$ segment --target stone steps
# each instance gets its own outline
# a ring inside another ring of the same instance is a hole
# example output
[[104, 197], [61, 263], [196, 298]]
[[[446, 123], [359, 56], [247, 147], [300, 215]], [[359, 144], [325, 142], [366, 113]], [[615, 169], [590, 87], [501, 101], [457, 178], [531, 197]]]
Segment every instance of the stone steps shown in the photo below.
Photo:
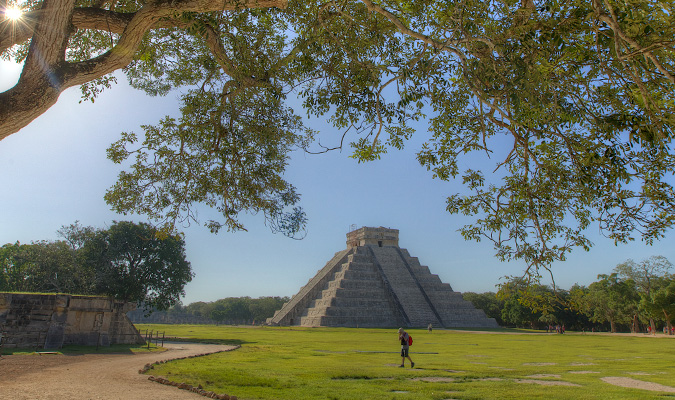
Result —
[[358, 247], [356, 252], [350, 255], [339, 271], [335, 272], [332, 278], [324, 287], [319, 296], [309, 304], [308, 308], [303, 312], [300, 322], [302, 326], [348, 326], [350, 321], [359, 321], [360, 326], [385, 326], [396, 320], [395, 316], [386, 297], [386, 289], [383, 282], [374, 265], [369, 260], [367, 253], [359, 252]]
[[368, 271], [361, 271], [349, 269], [337, 272], [334, 279], [343, 279], [365, 281], [371, 281], [378, 280], [379, 276], [376, 271], [372, 270]]
[[303, 315], [303, 317], [330, 316], [343, 316], [366, 317], [377, 318], [383, 316], [390, 317], [393, 315], [390, 309], [386, 308], [382, 308], [373, 310], [369, 310], [359, 307], [328, 307], [324, 308], [320, 307], [308, 308]]
[[321, 298], [328, 298], [334, 296], [349, 298], [374, 299], [382, 298], [383, 293], [373, 290], [355, 289], [334, 288], [330, 289], [326, 289], [321, 292]]
[[332, 279], [336, 271], [340, 270], [345, 262], [353, 258], [354, 249], [346, 249], [336, 253], [318, 273], [294, 296], [275, 313], [275, 315], [267, 320], [267, 324], [280, 325], [295, 325], [299, 323], [302, 312], [317, 296], [328, 281]]
[[316, 326], [345, 327], [379, 328], [393, 328], [399, 325], [391, 322], [393, 320], [385, 319], [375, 319], [366, 315], [351, 317], [334, 317], [330, 316], [312, 317], [302, 317], [302, 326]]
[[441, 324], [428, 302], [415, 279], [410, 273], [395, 247], [370, 247], [388, 281], [396, 295], [412, 326], [426, 326], [431, 323], [437, 326]]
[[420, 265], [417, 257], [410, 257], [405, 250], [406, 259], [411, 266], [420, 283], [427, 295], [434, 304], [444, 326], [449, 327], [496, 327], [494, 320], [488, 320], [483, 311], [475, 309], [473, 304], [463, 299], [461, 293], [454, 292], [449, 284], [443, 283], [437, 275], [431, 274], [428, 268]]
[[368, 309], [389, 308], [390, 304], [387, 300], [380, 297], [362, 298], [364, 297], [333, 297], [331, 298], [324, 298], [315, 300], [311, 307], [326, 307], [330, 306], [341, 307], [356, 307]]

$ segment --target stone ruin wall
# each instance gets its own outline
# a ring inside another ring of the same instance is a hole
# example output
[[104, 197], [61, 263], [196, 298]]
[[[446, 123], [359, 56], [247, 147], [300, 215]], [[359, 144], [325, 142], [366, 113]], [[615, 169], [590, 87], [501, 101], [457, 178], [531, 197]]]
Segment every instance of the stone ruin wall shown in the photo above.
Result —
[[105, 297], [93, 297], [89, 296], [10, 293], [0, 293], [0, 333], [2, 337], [2, 348], [29, 348], [58, 349], [65, 345], [98, 345], [107, 346], [113, 344], [144, 344], [143, 338], [127, 317], [126, 313], [136, 308], [135, 304], [118, 301]]

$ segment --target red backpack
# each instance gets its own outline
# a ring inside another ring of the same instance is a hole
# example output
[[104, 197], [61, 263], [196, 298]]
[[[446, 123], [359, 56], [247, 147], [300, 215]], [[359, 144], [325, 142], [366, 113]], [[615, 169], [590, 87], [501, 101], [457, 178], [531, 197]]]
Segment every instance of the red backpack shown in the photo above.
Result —
[[408, 335], [408, 346], [412, 346], [413, 342], [412, 336], [410, 335]]

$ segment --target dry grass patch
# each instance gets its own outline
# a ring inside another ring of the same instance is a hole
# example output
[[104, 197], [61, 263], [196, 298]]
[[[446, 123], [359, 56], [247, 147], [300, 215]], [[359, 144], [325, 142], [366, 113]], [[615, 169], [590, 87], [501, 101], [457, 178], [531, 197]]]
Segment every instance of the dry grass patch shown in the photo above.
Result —
[[577, 387], [581, 387], [581, 385], [575, 384], [570, 382], [562, 381], [545, 380], [529, 379], [517, 379], [514, 381], [518, 383], [531, 384], [535, 384], [545, 386], [562, 386]]
[[656, 383], [643, 381], [631, 378], [623, 377], [602, 377], [601, 380], [612, 385], [626, 388], [660, 392], [675, 393], [675, 387], [663, 385]]
[[537, 374], [533, 375], [527, 376], [527, 378], [539, 379], [540, 378], [554, 378], [561, 379], [561, 375], [555, 374]]
[[419, 378], [414, 378], [410, 379], [413, 381], [434, 382], [454, 382], [458, 379], [454, 378], [448, 377], [421, 377]]

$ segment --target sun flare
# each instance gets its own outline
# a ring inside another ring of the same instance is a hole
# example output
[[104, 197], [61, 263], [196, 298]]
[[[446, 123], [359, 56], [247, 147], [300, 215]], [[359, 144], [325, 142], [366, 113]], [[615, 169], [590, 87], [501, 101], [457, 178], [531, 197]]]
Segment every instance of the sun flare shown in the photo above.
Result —
[[22, 10], [16, 7], [10, 7], [5, 10], [5, 16], [6, 18], [14, 21], [19, 21], [17, 20], [21, 19], [22, 14]]

